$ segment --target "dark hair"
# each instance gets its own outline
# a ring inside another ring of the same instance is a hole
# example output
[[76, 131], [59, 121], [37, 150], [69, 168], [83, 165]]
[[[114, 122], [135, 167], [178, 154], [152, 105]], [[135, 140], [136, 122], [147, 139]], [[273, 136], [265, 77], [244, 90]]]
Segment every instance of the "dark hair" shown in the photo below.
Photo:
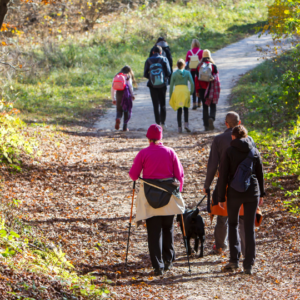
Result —
[[247, 137], [248, 132], [246, 128], [242, 125], [237, 125], [239, 126], [235, 126], [232, 131], [232, 135], [236, 137], [238, 139], [239, 139]]
[[230, 128], [233, 128], [239, 124], [240, 120], [239, 114], [233, 111], [231, 111], [227, 113], [226, 118], [225, 120], [228, 124]]
[[164, 37], [159, 37], [157, 40], [156, 44], [162, 41], [163, 41], [167, 42], [166, 41]]
[[158, 54], [162, 53], [162, 48], [161, 47], [156, 45], [156, 46], [153, 47], [152, 52], [155, 53], [160, 53]]

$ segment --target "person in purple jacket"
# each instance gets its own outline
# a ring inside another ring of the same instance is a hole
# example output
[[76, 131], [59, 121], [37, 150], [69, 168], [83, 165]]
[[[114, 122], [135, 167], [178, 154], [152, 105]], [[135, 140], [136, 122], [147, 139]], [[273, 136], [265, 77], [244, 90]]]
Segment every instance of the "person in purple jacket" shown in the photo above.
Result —
[[[145, 196], [144, 186], [141, 186], [136, 201], [137, 210], [136, 217], [136, 221], [146, 220], [148, 236], [148, 244], [151, 260], [154, 270], [154, 276], [162, 275], [164, 271], [168, 271], [172, 267], [172, 263], [175, 258], [173, 227], [174, 214], [182, 214], [184, 211], [184, 204], [180, 195], [176, 197], [172, 195], [170, 200], [167, 205], [157, 208], [153, 208], [148, 202]], [[161, 126], [154, 124], [149, 127], [146, 136], [149, 142], [149, 146], [141, 150], [137, 155], [129, 172], [131, 179], [136, 181], [143, 171], [143, 179], [148, 180], [158, 180], [177, 179], [180, 184], [180, 191], [182, 191], [184, 180], [184, 170], [174, 150], [163, 145], [162, 141], [162, 136], [163, 130]]]

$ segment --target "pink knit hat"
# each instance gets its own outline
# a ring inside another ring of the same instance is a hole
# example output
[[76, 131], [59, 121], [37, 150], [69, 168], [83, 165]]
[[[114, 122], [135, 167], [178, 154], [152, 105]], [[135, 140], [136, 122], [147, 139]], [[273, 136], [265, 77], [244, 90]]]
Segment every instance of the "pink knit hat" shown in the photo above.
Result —
[[149, 140], [161, 140], [163, 135], [162, 132], [163, 132], [162, 127], [156, 124], [152, 124], [148, 129], [146, 136]]

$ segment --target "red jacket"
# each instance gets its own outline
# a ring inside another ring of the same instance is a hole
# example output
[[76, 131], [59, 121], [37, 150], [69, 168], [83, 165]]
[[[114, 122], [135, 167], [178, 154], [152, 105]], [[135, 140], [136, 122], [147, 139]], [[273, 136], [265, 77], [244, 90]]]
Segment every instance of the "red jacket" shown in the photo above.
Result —
[[[209, 82], [203, 81], [199, 81], [198, 77], [199, 73], [199, 71], [201, 66], [199, 63], [196, 74], [195, 75], [195, 89], [197, 93], [199, 89], [207, 89], [208, 85], [209, 87]], [[216, 70], [215, 66], [213, 64], [212, 67], [212, 72], [213, 74], [217, 73]], [[208, 64], [210, 62], [206, 61], [208, 62], [204, 62]]]

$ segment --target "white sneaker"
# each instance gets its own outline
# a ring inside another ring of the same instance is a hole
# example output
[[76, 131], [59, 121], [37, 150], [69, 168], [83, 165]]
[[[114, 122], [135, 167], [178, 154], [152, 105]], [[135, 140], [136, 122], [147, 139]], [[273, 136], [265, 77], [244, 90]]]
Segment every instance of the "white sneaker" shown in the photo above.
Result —
[[167, 126], [165, 125], [161, 125], [161, 126], [163, 130], [163, 131], [167, 131]]

